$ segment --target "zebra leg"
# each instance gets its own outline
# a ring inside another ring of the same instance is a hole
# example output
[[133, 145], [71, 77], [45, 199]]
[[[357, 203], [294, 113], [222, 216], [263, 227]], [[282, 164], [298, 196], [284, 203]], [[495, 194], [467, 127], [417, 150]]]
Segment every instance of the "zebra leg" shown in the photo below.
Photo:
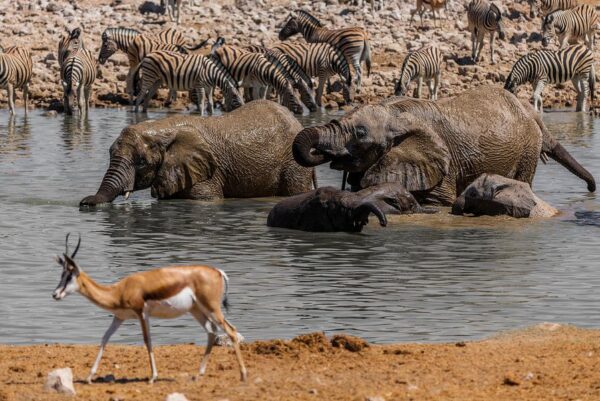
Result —
[[572, 81], [577, 93], [576, 113], [581, 111], [586, 112], [587, 110], [587, 106], [586, 102], [589, 90], [585, 77], [581, 76], [576, 76], [578, 77], [574, 77]]
[[134, 97], [133, 78], [134, 68], [130, 68], [126, 78], [126, 91], [129, 98], [129, 104], [131, 107], [134, 103]]
[[205, 104], [207, 96], [206, 90], [203, 88], [198, 88], [196, 97], [197, 96], [195, 104], [198, 112], [200, 112], [201, 116], [204, 116], [205, 108]]
[[156, 82], [158, 83], [153, 84], [151, 88], [149, 89], [147, 94], [144, 99], [143, 112], [147, 112], [150, 100], [152, 99], [161, 85], [161, 82]]
[[475, 58], [476, 56], [476, 37], [475, 32], [473, 29], [471, 32], [472, 54], [472, 61], [475, 62], [476, 62]]
[[416, 98], [420, 99], [422, 95], [422, 91], [423, 77], [421, 76], [419, 76], [417, 86], [417, 94]]
[[13, 115], [15, 114], [14, 93], [14, 89], [15, 91], [13, 84], [9, 83], [8, 82], [7, 89], [8, 101], [10, 110], [10, 114]]
[[85, 97], [86, 113], [90, 112], [89, 111], [90, 98], [91, 98], [92, 85], [91, 84], [85, 88]]
[[176, 0], [176, 8], [177, 6], [176, 13], [177, 11], [176, 24], [179, 25], [180, 23], [180, 12], [182, 0]]
[[362, 71], [360, 63], [360, 58], [359, 58], [353, 62], [353, 64], [355, 71], [356, 77], [355, 81], [356, 85], [355, 91], [357, 94], [360, 93], [362, 80]]
[[494, 65], [495, 63], [494, 43], [495, 39], [495, 33], [494, 31], [490, 33], [490, 46], [491, 60], [491, 64]]
[[538, 81], [535, 86], [535, 89], [533, 95], [534, 106], [535, 110], [541, 113], [543, 113], [543, 100], [541, 94], [543, 91], [545, 84], [543, 81]]
[[479, 33], [478, 36], [478, 43], [477, 50], [476, 59], [477, 63], [479, 61], [481, 56], [481, 52], [484, 46], [484, 33]]
[[322, 99], [325, 83], [327, 79], [324, 77], [319, 77], [319, 83], [316, 92], [316, 99], [317, 106], [321, 108], [322, 106]]
[[85, 92], [83, 83], [80, 83], [78, 89], [77, 98], [78, 96], [77, 102], [78, 100], [79, 114], [81, 116], [85, 114]]
[[435, 75], [434, 80], [434, 99], [432, 100], [437, 100], [438, 98], [438, 94], [439, 86], [441, 78], [441, 73], [439, 72]]
[[25, 83], [23, 87], [24, 105], [25, 110], [25, 114], [27, 114], [28, 110], [28, 102], [29, 92], [28, 83]]
[[214, 87], [210, 87], [206, 92], [207, 101], [208, 107], [208, 111], [210, 115], [212, 115], [214, 111]]

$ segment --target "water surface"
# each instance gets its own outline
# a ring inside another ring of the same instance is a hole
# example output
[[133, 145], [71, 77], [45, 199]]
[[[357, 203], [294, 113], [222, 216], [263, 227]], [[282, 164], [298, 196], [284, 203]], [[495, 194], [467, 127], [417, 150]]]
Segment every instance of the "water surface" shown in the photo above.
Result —
[[[168, 264], [205, 263], [225, 269], [231, 280], [229, 317], [247, 339], [288, 338], [307, 331], [346, 332], [380, 343], [403, 341], [434, 342], [479, 338], [504, 330], [546, 321], [566, 322], [588, 327], [600, 325], [598, 309], [600, 238], [600, 205], [595, 195], [586, 193], [585, 184], [555, 162], [539, 166], [534, 186], [538, 195], [565, 213], [559, 218], [534, 222], [504, 218], [467, 218], [442, 215], [395, 218], [385, 230], [371, 224], [362, 234], [333, 233], [319, 234], [266, 228], [266, 216], [277, 199], [228, 200], [212, 204], [185, 200], [158, 201], [151, 198], [149, 191], [135, 192], [127, 202], [120, 198], [114, 204], [91, 211], [79, 211], [78, 200], [95, 192], [108, 165], [108, 148], [123, 127], [141, 118], [125, 111], [93, 109], [87, 122], [65, 116], [45, 117], [38, 111], [11, 120], [4, 109], [0, 113], [0, 342], [17, 344], [58, 342], [97, 343], [110, 322], [110, 316], [76, 294], [58, 303], [50, 297], [61, 273], [52, 256], [63, 251], [66, 232], [83, 233], [82, 246], [77, 258], [84, 271], [105, 284], [128, 274]], [[596, 178], [600, 177], [600, 122], [580, 113], [558, 112], [544, 114], [544, 121], [563, 144]], [[156, 343], [205, 342], [203, 330], [189, 317], [172, 320], [153, 320], [153, 338]], [[136, 322], [127, 322], [113, 338], [119, 343], [141, 343], [140, 329]], [[342, 175], [323, 166], [318, 170], [320, 185], [340, 185]], [[302, 119], [306, 125], [328, 120], [332, 116], [316, 115]], [[160, 118], [166, 113], [154, 112], [149, 117]]]

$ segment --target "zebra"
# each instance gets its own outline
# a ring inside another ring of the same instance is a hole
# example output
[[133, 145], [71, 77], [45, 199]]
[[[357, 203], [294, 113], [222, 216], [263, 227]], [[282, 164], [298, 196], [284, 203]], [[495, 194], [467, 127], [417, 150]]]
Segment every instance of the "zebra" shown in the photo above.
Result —
[[348, 62], [353, 68], [355, 72], [355, 91], [359, 94], [361, 87], [362, 75], [361, 62], [365, 61], [367, 69], [367, 76], [369, 76], [371, 71], [371, 64], [370, 47], [368, 35], [365, 29], [359, 27], [355, 27], [331, 30], [324, 27], [320, 21], [309, 13], [303, 10], [297, 10], [290, 14], [286, 23], [279, 33], [279, 40], [285, 40], [294, 34], [301, 33], [306, 41], [310, 43], [318, 43], [325, 42], [339, 49], [343, 54]]
[[70, 53], [62, 65], [61, 77], [61, 81], [63, 88], [64, 109], [67, 114], [72, 114], [75, 106], [74, 100], [76, 96], [80, 115], [86, 115], [89, 110], [89, 103], [92, 86], [96, 78], [97, 70], [97, 59], [91, 51], [82, 47], [76, 51]]
[[[222, 90], [224, 99], [224, 111], [230, 111], [239, 107], [244, 103], [235, 81], [224, 66], [208, 57], [197, 54], [184, 55], [176, 52], [164, 51], [156, 51], [147, 55], [138, 66], [134, 75], [134, 87], [139, 89], [135, 104], [136, 113], [140, 104], [144, 102], [143, 111], [146, 111], [150, 100], [161, 85], [165, 84], [170, 90], [190, 92], [190, 96], [201, 113], [204, 114], [204, 105], [199, 102], [204, 98], [200, 96], [203, 92], [217, 86]], [[212, 112], [212, 108], [209, 103], [209, 111]]]
[[350, 89], [352, 82], [352, 77], [349, 65], [342, 52], [328, 43], [278, 43], [272, 48], [286, 54], [294, 60], [305, 72], [309, 77], [318, 77], [319, 81], [316, 92], [316, 99], [318, 107], [322, 107], [322, 100], [325, 84], [331, 76], [337, 74], [341, 77], [343, 84], [343, 92], [346, 103], [353, 101]]
[[555, 11], [560, 10], [567, 10], [575, 7], [579, 4], [579, 0], [538, 0], [540, 3], [540, 12], [542, 17], [543, 17]]
[[264, 88], [270, 85], [281, 98], [282, 104], [296, 114], [303, 114], [303, 108], [300, 100], [296, 96], [292, 84], [283, 73], [262, 54], [249, 52], [242, 49], [226, 46], [215, 48], [211, 55], [211, 57], [221, 62], [228, 70], [237, 82], [242, 82], [241, 86], [251, 91], [253, 99], [261, 97], [265, 94]]
[[543, 112], [542, 92], [546, 83], [559, 84], [571, 80], [577, 92], [577, 102], [576, 111], [586, 111], [586, 101], [589, 89], [591, 92], [592, 105], [595, 97], [594, 90], [595, 82], [594, 59], [592, 51], [584, 45], [574, 45], [557, 51], [542, 49], [527, 54], [519, 59], [514, 65], [503, 87], [513, 93], [518, 86], [527, 82], [531, 82], [534, 89], [533, 102], [536, 110]]
[[468, 18], [468, 26], [471, 33], [472, 49], [472, 59], [476, 64], [479, 60], [481, 51], [483, 47], [485, 33], [490, 33], [490, 43], [491, 63], [495, 65], [494, 48], [495, 31], [498, 31], [499, 39], [504, 40], [505, 36], [501, 13], [499, 9], [495, 4], [486, 2], [488, 0], [473, 0], [469, 3], [467, 12]]
[[102, 35], [102, 45], [97, 59], [102, 66], [112, 55], [119, 50], [127, 54], [129, 65], [129, 71], [126, 80], [126, 92], [129, 96], [131, 105], [133, 102], [133, 93], [134, 89], [132, 85], [134, 71], [144, 57], [151, 52], [156, 50], [175, 51], [186, 53], [196, 50], [206, 45], [207, 39], [196, 46], [186, 47], [186, 40], [181, 32], [171, 28], [166, 29], [155, 34], [142, 34], [136, 30], [128, 28], [107, 28]]
[[443, 8], [447, 9], [447, 0], [417, 0], [415, 9], [411, 10], [411, 14], [410, 25], [413, 22], [415, 13], [419, 13], [421, 24], [423, 27], [423, 15], [425, 11], [425, 7], [428, 5], [432, 12], [434, 21], [434, 26], [437, 26], [437, 21], [436, 10]]
[[423, 81], [427, 81], [429, 88], [430, 100], [437, 100], [438, 96], [438, 89], [440, 81], [441, 73], [442, 54], [438, 48], [433, 46], [427, 46], [408, 54], [404, 60], [402, 65], [400, 77], [395, 86], [395, 96], [406, 96], [410, 82], [418, 78], [418, 85], [416, 91], [416, 98], [421, 98], [421, 89]]
[[29, 85], [32, 75], [33, 64], [30, 51], [26, 48], [15, 46], [11, 46], [4, 49], [0, 54], [0, 88], [6, 88], [10, 112], [11, 116], [16, 114], [15, 109], [16, 89], [22, 89], [24, 101], [25, 113], [27, 113], [27, 109], [29, 92]]
[[[180, 22], [180, 16], [181, 12], [180, 11], [183, 0], [160, 0], [160, 6], [166, 8], [167, 13], [171, 22], [175, 19], [178, 26]], [[192, 0], [190, 0], [189, 3], [192, 4]]]
[[551, 35], [555, 33], [558, 37], [560, 49], [571, 43], [576, 43], [582, 38], [590, 50], [593, 50], [595, 32], [599, 25], [599, 18], [594, 8], [586, 4], [567, 10], [562, 10], [554, 11], [544, 17], [542, 26], [543, 36], [542, 43], [544, 47], [548, 46]]
[[[244, 46], [243, 50], [253, 53], [259, 53], [264, 55], [287, 79], [293, 83], [293, 88], [298, 90], [302, 103], [312, 112], [316, 111], [318, 106], [315, 98], [313, 81], [296, 62], [296, 61], [284, 53], [275, 49], [270, 49], [266, 47], [257, 45]], [[213, 52], [219, 47], [223, 45], [224, 41], [222, 38], [218, 38], [216, 43], [212, 47], [211, 52]]]

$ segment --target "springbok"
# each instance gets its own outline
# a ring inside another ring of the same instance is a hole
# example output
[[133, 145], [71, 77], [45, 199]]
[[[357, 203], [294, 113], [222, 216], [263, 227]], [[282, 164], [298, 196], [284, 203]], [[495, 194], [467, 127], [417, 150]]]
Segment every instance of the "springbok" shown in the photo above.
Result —
[[152, 384], [158, 376], [152, 349], [149, 321], [150, 317], [165, 318], [175, 318], [189, 312], [202, 326], [207, 331], [208, 339], [206, 349], [200, 364], [199, 375], [204, 375], [211, 350], [217, 338], [217, 329], [222, 328], [230, 338], [234, 348], [239, 366], [242, 382], [248, 377], [239, 346], [239, 335], [236, 329], [225, 319], [221, 310], [221, 303], [226, 306], [228, 283], [228, 276], [221, 269], [205, 266], [184, 266], [168, 267], [132, 274], [114, 284], [107, 286], [97, 283], [84, 272], [74, 260], [81, 243], [81, 236], [73, 253], [69, 256], [68, 241], [70, 234], [66, 234], [65, 253], [55, 258], [63, 268], [60, 281], [53, 294], [54, 300], [60, 300], [71, 293], [78, 292], [96, 305], [114, 314], [113, 321], [103, 336], [98, 354], [86, 382], [91, 383], [100, 362], [104, 349], [110, 338], [126, 319], [138, 319], [141, 325], [145, 344], [148, 352], [152, 373], [148, 383]]

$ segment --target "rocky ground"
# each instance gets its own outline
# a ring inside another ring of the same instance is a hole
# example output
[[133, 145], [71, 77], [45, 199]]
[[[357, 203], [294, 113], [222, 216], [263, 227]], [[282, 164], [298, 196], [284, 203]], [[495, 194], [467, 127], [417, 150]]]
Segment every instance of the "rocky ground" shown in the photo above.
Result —
[[[180, 28], [188, 34], [191, 44], [208, 37], [224, 36], [231, 44], [271, 44], [276, 42], [279, 29], [290, 10], [300, 7], [310, 10], [328, 26], [341, 27], [357, 25], [364, 26], [370, 34], [374, 62], [372, 76], [366, 79], [363, 92], [357, 99], [363, 103], [390, 96], [403, 59], [408, 51], [416, 49], [425, 44], [438, 44], [447, 59], [439, 97], [451, 96], [468, 88], [485, 83], [502, 84], [516, 58], [532, 49], [541, 47], [540, 20], [528, 18], [528, 4], [513, 1], [501, 2], [505, 16], [506, 41], [497, 41], [497, 65], [491, 65], [487, 40], [482, 63], [474, 66], [470, 60], [470, 34], [467, 30], [465, 6], [467, 0], [451, 0], [447, 11], [441, 10], [442, 18], [436, 27], [428, 11], [422, 28], [417, 17], [413, 26], [409, 24], [411, 10], [414, 6], [414, 0], [385, 1], [385, 8], [372, 14], [369, 6], [359, 7], [334, 0], [315, 1], [251, 0], [233, 0], [203, 1], [196, 0], [191, 7], [186, 0], [183, 6], [184, 15]], [[4, 46], [15, 44], [28, 47], [33, 51], [34, 75], [31, 92], [36, 107], [57, 107], [62, 97], [56, 53], [59, 37], [65, 32], [65, 28], [82, 27], [86, 46], [93, 51], [99, 51], [102, 31], [108, 27], [120, 26], [136, 28], [144, 32], [152, 32], [171, 25], [166, 15], [148, 13], [143, 15], [138, 9], [142, 4], [142, 0], [1, 0], [0, 17], [0, 43]], [[93, 104], [98, 107], [112, 107], [126, 104], [124, 93], [124, 81], [128, 67], [126, 55], [119, 54], [112, 57], [102, 68], [103, 77], [94, 84]], [[545, 107], [561, 107], [574, 105], [575, 93], [569, 83], [559, 87], [547, 86], [545, 93]], [[333, 94], [329, 97], [328, 107], [337, 107], [343, 104], [341, 95]], [[518, 95], [527, 99], [530, 95], [530, 88], [522, 88]], [[1, 101], [6, 105], [6, 98], [3, 92]]]
[[276, 340], [250, 343], [242, 347], [249, 374], [248, 383], [241, 383], [232, 350], [219, 347], [215, 349], [205, 377], [199, 380], [194, 379], [203, 348], [192, 345], [159, 346], [155, 348], [159, 379], [152, 387], [145, 382], [148, 372], [147, 357], [142, 346], [109, 345], [99, 371], [100, 379], [91, 385], [83, 383], [97, 351], [97, 346], [66, 345], [0, 346], [0, 401], [64, 400], [70, 397], [43, 390], [46, 376], [52, 369], [70, 367], [73, 371], [77, 399], [98, 401], [135, 400], [162, 401], [168, 393], [181, 392], [191, 401], [282, 400], [341, 400], [348, 401], [435, 400], [600, 400], [600, 330], [588, 330], [548, 323], [482, 341], [447, 344], [418, 344], [368, 345], [362, 340], [343, 336], [331, 339], [317, 333], [301, 336], [289, 341]]

